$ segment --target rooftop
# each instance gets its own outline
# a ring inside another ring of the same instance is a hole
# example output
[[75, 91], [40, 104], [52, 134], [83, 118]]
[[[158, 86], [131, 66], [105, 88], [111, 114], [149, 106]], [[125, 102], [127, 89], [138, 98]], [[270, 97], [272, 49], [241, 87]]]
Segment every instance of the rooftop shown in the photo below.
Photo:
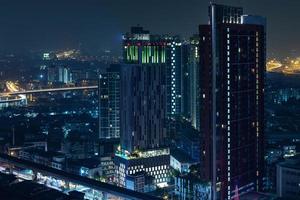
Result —
[[170, 152], [169, 148], [163, 148], [161, 149], [153, 149], [145, 151], [136, 151], [130, 154], [128, 151], [124, 150], [118, 150], [115, 154], [115, 156], [117, 156], [127, 160], [136, 159], [147, 158], [161, 156], [165, 156], [170, 154]]
[[171, 156], [175, 158], [177, 160], [182, 163], [196, 163], [196, 161], [192, 159], [189, 155], [182, 151], [178, 149], [171, 149]]
[[24, 151], [29, 153], [37, 155], [48, 158], [59, 157], [64, 157], [65, 155], [61, 153], [57, 152], [50, 151], [46, 151], [36, 148], [32, 148], [28, 149], [25, 149]]
[[291, 158], [290, 158], [278, 164], [279, 166], [292, 169], [300, 170], [300, 156], [296, 156]]

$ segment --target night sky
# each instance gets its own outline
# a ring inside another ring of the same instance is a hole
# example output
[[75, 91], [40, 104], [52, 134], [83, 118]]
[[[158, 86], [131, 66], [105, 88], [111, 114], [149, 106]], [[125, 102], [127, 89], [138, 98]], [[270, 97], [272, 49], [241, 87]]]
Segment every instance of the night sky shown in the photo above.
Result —
[[[178, 34], [187, 37], [197, 32], [199, 23], [207, 23], [207, 9], [209, 2], [208, 0], [0, 0], [0, 51], [6, 51], [17, 52], [35, 50], [53, 50], [61, 48], [75, 48], [80, 46], [92, 53], [97, 54], [105, 49], [110, 49], [115, 52], [119, 52], [122, 33], [128, 31], [131, 25], [139, 24], [154, 33], [163, 33]], [[268, 52], [269, 56], [274, 56], [300, 55], [300, 0], [219, 0], [218, 3], [243, 6], [245, 13], [261, 15], [267, 17], [268, 23]]]

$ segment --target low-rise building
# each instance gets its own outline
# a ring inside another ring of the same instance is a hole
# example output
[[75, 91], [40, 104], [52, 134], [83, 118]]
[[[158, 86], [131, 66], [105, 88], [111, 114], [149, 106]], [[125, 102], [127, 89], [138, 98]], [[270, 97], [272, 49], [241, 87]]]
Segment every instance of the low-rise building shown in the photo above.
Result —
[[181, 150], [177, 149], [173, 149], [171, 150], [170, 161], [170, 166], [174, 169], [180, 172], [181, 173], [188, 173], [189, 171], [190, 166], [193, 165], [197, 164], [198, 163], [194, 160], [187, 154]]
[[300, 157], [295, 157], [287, 160], [278, 164], [277, 165], [277, 195], [280, 197], [288, 198], [293, 199], [291, 198], [299, 199], [300, 195]]
[[201, 181], [199, 177], [191, 173], [187, 173], [189, 174], [181, 174], [176, 176], [175, 179], [175, 196], [180, 200], [210, 200], [211, 198], [211, 187], [210, 183], [205, 182]]
[[70, 160], [67, 162], [67, 171], [71, 173], [86, 177], [96, 179], [101, 177], [102, 173], [102, 166], [101, 168], [100, 160], [97, 158], [90, 158], [86, 159], [82, 159]]
[[169, 172], [170, 162], [170, 153], [169, 149], [155, 149], [157, 150], [152, 150], [141, 152], [137, 152], [136, 154], [132, 155], [120, 151], [116, 153], [114, 160], [115, 164], [115, 182], [118, 186], [127, 188], [127, 179], [131, 179], [132, 176], [138, 173], [142, 172], [146, 172], [147, 176], [152, 176], [154, 179], [154, 184], [159, 187], [163, 187], [167, 186], [167, 185], [170, 180]]
[[144, 172], [140, 172], [136, 173], [132, 175], [128, 175], [126, 181], [126, 188], [129, 189], [140, 192], [144, 192], [145, 182], [146, 177], [145, 179], [146, 173]]
[[102, 180], [100, 181], [111, 183], [113, 183], [114, 179], [115, 167], [113, 159], [111, 156], [100, 157], [100, 165], [102, 169], [102, 176], [101, 174]]
[[63, 170], [65, 167], [65, 155], [61, 153], [58, 152], [46, 151], [39, 149], [33, 148], [29, 148], [31, 149], [24, 149], [20, 151], [19, 152], [19, 158], [22, 159], [34, 162], [35, 163], [43, 165], [54, 168], [59, 170]]
[[106, 157], [95, 157], [86, 159], [82, 159], [68, 160], [66, 170], [71, 173], [82, 176], [90, 178], [99, 180], [102, 182], [113, 183], [114, 173], [114, 163], [112, 157], [108, 156]]

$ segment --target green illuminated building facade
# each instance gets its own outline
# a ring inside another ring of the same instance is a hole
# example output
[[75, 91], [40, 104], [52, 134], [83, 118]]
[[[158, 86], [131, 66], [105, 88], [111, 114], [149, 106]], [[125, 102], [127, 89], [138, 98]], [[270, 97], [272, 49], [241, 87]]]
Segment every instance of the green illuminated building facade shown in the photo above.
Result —
[[124, 46], [124, 53], [126, 58], [126, 62], [132, 64], [157, 64], [166, 63], [166, 46], [164, 45], [155, 45], [147, 44], [144, 46], [132, 45]]
[[145, 30], [141, 27], [132, 27], [130, 33], [126, 33], [123, 37], [123, 53], [124, 63], [129, 64], [140, 64], [144, 65], [151, 64], [161, 64], [165, 65], [165, 77], [167, 90], [166, 101], [166, 113], [167, 117], [171, 117], [182, 114], [183, 110], [182, 105], [183, 101], [182, 100], [182, 56], [183, 56], [181, 40], [178, 36], [157, 35], [153, 35], [149, 33], [151, 32]]

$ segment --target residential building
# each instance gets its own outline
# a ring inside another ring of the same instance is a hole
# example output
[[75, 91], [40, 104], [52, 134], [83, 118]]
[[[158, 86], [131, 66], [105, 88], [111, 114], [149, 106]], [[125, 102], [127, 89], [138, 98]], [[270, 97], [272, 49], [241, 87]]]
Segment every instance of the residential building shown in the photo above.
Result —
[[199, 29], [200, 37], [199, 43], [200, 67], [200, 78], [201, 94], [200, 107], [201, 111], [200, 122], [200, 131], [204, 138], [200, 157], [203, 171], [202, 173], [206, 180], [210, 181], [212, 186], [212, 199], [232, 199], [235, 194], [235, 189], [238, 188], [238, 193], [241, 195], [250, 191], [263, 190], [264, 158], [264, 83], [266, 59], [266, 37], [265, 18], [257, 16], [243, 15], [243, 9], [239, 7], [234, 7], [216, 4], [212, 3], [209, 8], [209, 25], [200, 25]]

